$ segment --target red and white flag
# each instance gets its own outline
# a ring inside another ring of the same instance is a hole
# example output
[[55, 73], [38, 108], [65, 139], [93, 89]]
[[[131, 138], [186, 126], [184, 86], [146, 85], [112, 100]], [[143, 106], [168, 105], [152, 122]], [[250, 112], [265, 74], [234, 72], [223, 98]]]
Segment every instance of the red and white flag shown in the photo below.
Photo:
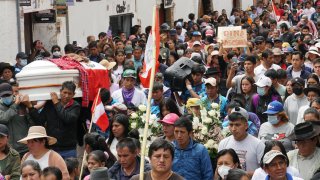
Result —
[[272, 5], [273, 11], [277, 21], [280, 21], [281, 16], [281, 12], [280, 11], [275, 5], [273, 1], [272, 0]]
[[154, 19], [153, 22], [152, 30], [149, 35], [148, 38], [146, 45], [143, 67], [142, 72], [143, 73], [139, 74], [140, 80], [144, 88], [149, 88], [150, 79], [151, 75], [151, 70], [154, 65], [157, 70], [159, 66], [158, 58], [160, 49], [160, 41], [159, 22], [159, 17], [158, 8], [155, 13]]
[[108, 128], [109, 124], [109, 121], [102, 102], [100, 96], [100, 89], [95, 98], [94, 103], [91, 109], [92, 117], [92, 123], [94, 123], [103, 131], [104, 131]]

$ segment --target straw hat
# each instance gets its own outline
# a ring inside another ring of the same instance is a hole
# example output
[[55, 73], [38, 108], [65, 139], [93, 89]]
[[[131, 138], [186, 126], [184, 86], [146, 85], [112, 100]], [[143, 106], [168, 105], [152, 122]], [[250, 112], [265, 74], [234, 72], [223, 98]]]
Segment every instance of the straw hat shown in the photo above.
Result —
[[31, 128], [30, 126], [27, 137], [24, 138], [18, 141], [19, 142], [25, 144], [27, 144], [28, 139], [29, 140], [41, 138], [47, 138], [48, 140], [48, 144], [51, 145], [55, 144], [57, 141], [57, 139], [53, 137], [47, 136], [47, 134], [45, 128], [41, 126], [32, 126]]
[[109, 70], [113, 68], [116, 64], [116, 62], [109, 62], [108, 60], [104, 59], [99, 62], [99, 63]]

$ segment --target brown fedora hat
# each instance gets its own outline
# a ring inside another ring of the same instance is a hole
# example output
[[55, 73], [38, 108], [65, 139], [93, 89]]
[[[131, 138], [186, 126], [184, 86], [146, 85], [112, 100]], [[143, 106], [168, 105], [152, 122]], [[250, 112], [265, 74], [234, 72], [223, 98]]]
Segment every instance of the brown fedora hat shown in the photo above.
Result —
[[311, 122], [303, 122], [305, 123], [300, 123], [295, 126], [294, 128], [294, 132], [290, 135], [288, 137], [290, 140], [297, 141], [310, 139], [314, 137], [319, 135], [320, 131], [320, 126], [317, 125]]

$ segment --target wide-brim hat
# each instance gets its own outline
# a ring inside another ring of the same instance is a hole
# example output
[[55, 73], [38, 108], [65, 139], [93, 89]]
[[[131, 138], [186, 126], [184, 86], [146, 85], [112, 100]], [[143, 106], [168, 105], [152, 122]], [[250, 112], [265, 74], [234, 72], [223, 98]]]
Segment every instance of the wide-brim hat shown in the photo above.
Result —
[[27, 137], [24, 138], [18, 141], [19, 142], [25, 144], [27, 144], [28, 139], [29, 140], [43, 138], [47, 138], [48, 140], [48, 144], [51, 145], [55, 144], [57, 141], [57, 139], [53, 137], [47, 135], [45, 128], [41, 126], [33, 126], [31, 127], [30, 127], [28, 132]]
[[306, 95], [311, 91], [316, 92], [319, 96], [320, 94], [320, 86], [317, 84], [313, 85], [310, 85], [306, 88], [303, 90], [305, 95]]
[[111, 70], [116, 64], [116, 62], [109, 62], [108, 60], [104, 59], [99, 62], [99, 63], [105, 67], [106, 68], [108, 69], [106, 70]]
[[294, 128], [294, 132], [288, 136], [288, 140], [289, 139], [293, 141], [297, 141], [310, 139], [314, 137], [319, 135], [320, 131], [320, 126], [310, 122], [305, 122], [297, 124]]

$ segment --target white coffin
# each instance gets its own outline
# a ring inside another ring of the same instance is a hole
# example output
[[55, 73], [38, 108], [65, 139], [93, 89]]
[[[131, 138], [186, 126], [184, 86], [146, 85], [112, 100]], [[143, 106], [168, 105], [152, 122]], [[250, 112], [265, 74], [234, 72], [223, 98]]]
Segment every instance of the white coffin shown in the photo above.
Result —
[[81, 88], [79, 85], [79, 71], [75, 69], [76, 70], [61, 70], [58, 66], [51, 62], [46, 60], [39, 60], [31, 63], [24, 67], [21, 72], [16, 75], [17, 82], [19, 83], [19, 90], [20, 94], [28, 94], [31, 101], [44, 100], [51, 100], [50, 92], [56, 92], [60, 98], [60, 91], [62, 83], [66, 81], [72, 81], [76, 84], [77, 88], [76, 87], [75, 97], [82, 97], [82, 93]]

